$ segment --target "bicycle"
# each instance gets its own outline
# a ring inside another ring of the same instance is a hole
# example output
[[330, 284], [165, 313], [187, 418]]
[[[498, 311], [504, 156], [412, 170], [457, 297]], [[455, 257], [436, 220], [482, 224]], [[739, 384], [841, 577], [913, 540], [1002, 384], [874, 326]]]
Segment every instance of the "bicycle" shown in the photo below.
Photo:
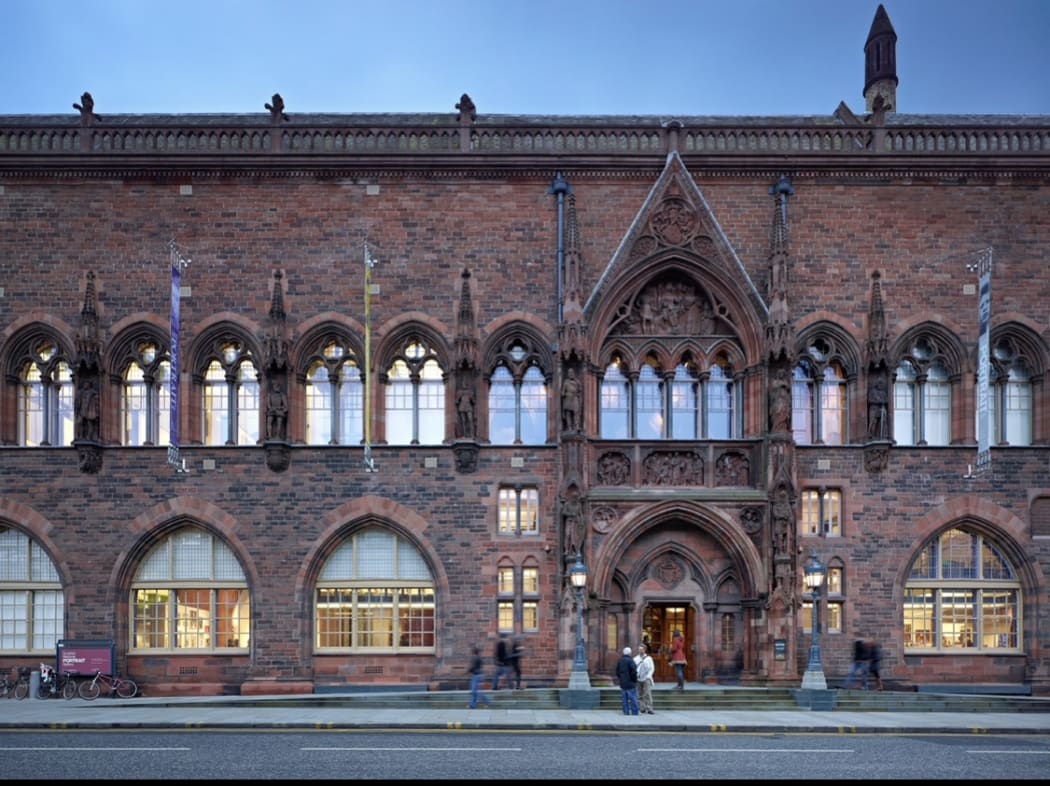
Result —
[[138, 686], [133, 680], [112, 675], [107, 675], [98, 670], [93, 678], [80, 683], [78, 689], [79, 696], [86, 700], [93, 700], [99, 697], [105, 687], [109, 696], [116, 696], [120, 698], [133, 698], [138, 692]]
[[4, 671], [0, 680], [0, 697], [7, 698], [13, 697], [19, 700], [25, 699], [29, 695], [30, 687], [30, 669], [23, 667], [17, 669], [18, 677], [12, 682], [9, 678], [8, 671]]
[[41, 699], [62, 697], [68, 700], [74, 697], [77, 693], [77, 686], [72, 676], [66, 673], [59, 674], [54, 667], [41, 663], [40, 676], [37, 697]]

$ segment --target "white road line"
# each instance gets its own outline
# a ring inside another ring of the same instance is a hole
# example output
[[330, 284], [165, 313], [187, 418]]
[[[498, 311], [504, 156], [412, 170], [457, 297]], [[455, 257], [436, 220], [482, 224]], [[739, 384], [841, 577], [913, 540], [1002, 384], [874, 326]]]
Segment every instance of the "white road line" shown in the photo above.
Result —
[[357, 751], [361, 752], [374, 751], [378, 752], [405, 751], [432, 752], [521, 752], [523, 748], [517, 747], [464, 747], [460, 746], [454, 747], [380, 747], [372, 746], [350, 747], [333, 747], [301, 747], [300, 751]]
[[755, 749], [751, 748], [743, 749], [711, 748], [690, 749], [676, 748], [671, 749], [663, 748], [641, 748], [636, 751], [642, 753], [701, 753], [705, 754], [718, 753], [815, 753], [825, 754], [830, 753], [850, 754], [855, 753], [855, 749], [799, 749], [789, 748]]

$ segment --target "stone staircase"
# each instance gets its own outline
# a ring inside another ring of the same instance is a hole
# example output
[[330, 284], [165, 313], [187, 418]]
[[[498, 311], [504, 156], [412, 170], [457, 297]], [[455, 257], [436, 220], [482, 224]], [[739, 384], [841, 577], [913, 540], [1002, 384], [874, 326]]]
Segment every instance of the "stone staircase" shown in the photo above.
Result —
[[[830, 710], [860, 712], [983, 712], [1007, 713], [1050, 712], [1050, 698], [1004, 695], [942, 693], [907, 691], [868, 691], [830, 690], [826, 696], [834, 701]], [[390, 691], [373, 689], [359, 692], [318, 693], [262, 697], [226, 696], [201, 699], [197, 703], [206, 706], [271, 706], [275, 704], [296, 707], [342, 706], [358, 708], [466, 708], [470, 694], [468, 690], [427, 690]], [[654, 692], [654, 706], [657, 711], [751, 710], [756, 711], [794, 711], [807, 708], [799, 702], [798, 689], [786, 687], [691, 686], [682, 691], [657, 686]], [[496, 709], [561, 709], [561, 688], [535, 688], [519, 690], [484, 691]], [[613, 687], [594, 687], [599, 695], [597, 709], [619, 711], [621, 707], [621, 690]]]

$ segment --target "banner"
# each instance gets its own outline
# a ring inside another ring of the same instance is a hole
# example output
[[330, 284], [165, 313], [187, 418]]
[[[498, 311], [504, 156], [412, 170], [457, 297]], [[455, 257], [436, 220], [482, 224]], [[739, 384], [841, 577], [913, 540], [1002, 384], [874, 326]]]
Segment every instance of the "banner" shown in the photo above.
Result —
[[978, 449], [976, 469], [978, 474], [990, 468], [991, 459], [990, 448], [992, 430], [990, 400], [990, 331], [992, 250], [987, 249], [982, 252], [977, 264], [979, 275], [979, 296], [978, 315], [979, 331], [978, 354], [977, 403], [978, 421]]
[[183, 261], [173, 240], [171, 246], [170, 336], [170, 427], [168, 462], [178, 468], [182, 468], [179, 456], [179, 390], [180, 370], [179, 366], [180, 348], [179, 334], [180, 323], [181, 268]]

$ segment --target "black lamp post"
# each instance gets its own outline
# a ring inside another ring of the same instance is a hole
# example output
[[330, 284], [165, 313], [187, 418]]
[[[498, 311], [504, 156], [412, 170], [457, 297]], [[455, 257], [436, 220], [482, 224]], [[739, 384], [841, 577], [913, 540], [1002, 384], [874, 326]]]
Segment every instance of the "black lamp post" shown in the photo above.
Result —
[[577, 622], [575, 657], [569, 683], [569, 689], [589, 689], [590, 686], [583, 633], [583, 619], [582, 615], [583, 597], [583, 590], [586, 584], [588, 572], [582, 560], [582, 553], [577, 553], [575, 562], [570, 571], [570, 581], [576, 592]]
[[812, 604], [812, 631], [808, 662], [801, 685], [802, 689], [827, 690], [827, 685], [822, 665], [822, 658], [820, 646], [820, 624], [819, 603], [821, 595], [821, 591], [826, 575], [826, 567], [813, 551], [804, 566], [804, 582], [806, 587], [810, 592]]

